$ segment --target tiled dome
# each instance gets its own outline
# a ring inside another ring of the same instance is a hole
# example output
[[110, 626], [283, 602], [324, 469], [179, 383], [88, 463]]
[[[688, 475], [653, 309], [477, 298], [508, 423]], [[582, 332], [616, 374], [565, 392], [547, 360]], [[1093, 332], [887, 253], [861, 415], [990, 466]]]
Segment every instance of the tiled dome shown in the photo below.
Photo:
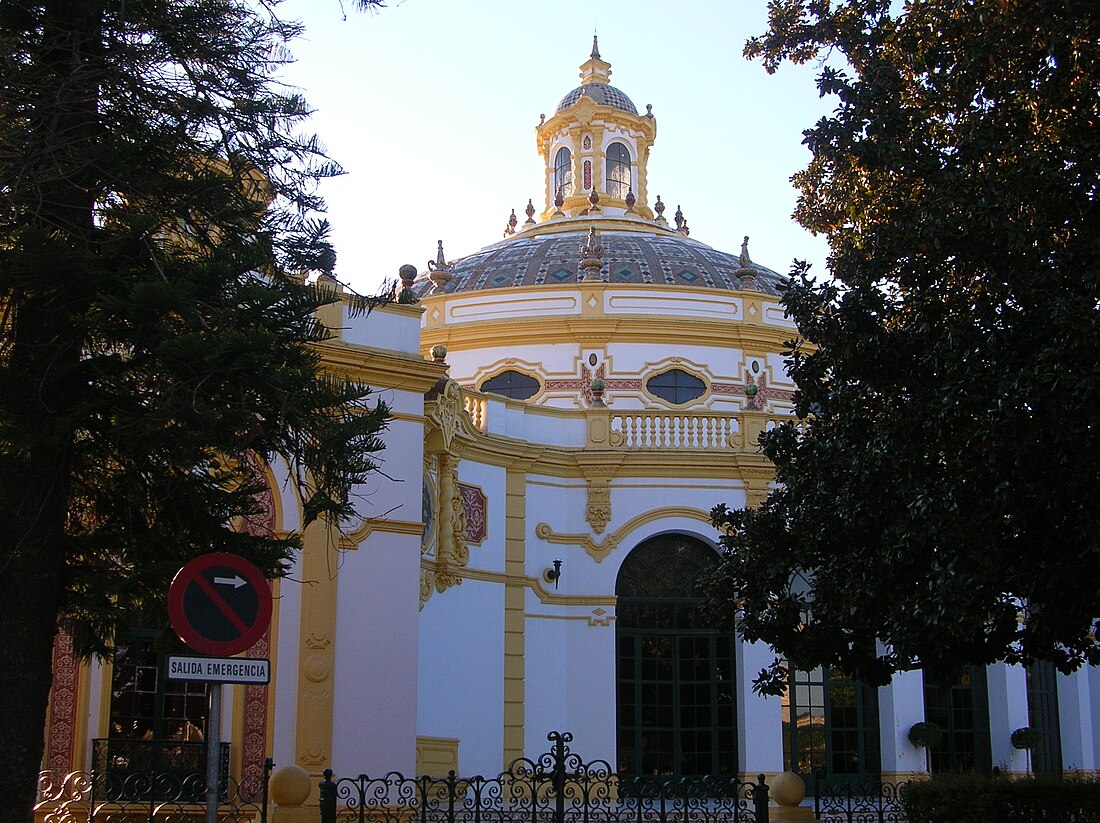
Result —
[[559, 103], [556, 109], [557, 114], [573, 105], [582, 96], [589, 96], [596, 104], [610, 106], [637, 115], [637, 109], [627, 95], [617, 88], [605, 83], [592, 82], [577, 87], [565, 95]]
[[[719, 251], [697, 241], [676, 234], [621, 230], [599, 232], [598, 239], [603, 249], [602, 279], [610, 284], [635, 285], [649, 284], [737, 290], [745, 287], [737, 272], [742, 269], [739, 256]], [[487, 289], [577, 283], [582, 248], [585, 244], [589, 221], [579, 221], [584, 226], [570, 232], [511, 237], [451, 263], [452, 279], [445, 289], [447, 293], [483, 291]], [[753, 263], [753, 287], [766, 294], [777, 295], [786, 278], [771, 270]], [[421, 273], [413, 289], [422, 297], [433, 292], [427, 273]]]

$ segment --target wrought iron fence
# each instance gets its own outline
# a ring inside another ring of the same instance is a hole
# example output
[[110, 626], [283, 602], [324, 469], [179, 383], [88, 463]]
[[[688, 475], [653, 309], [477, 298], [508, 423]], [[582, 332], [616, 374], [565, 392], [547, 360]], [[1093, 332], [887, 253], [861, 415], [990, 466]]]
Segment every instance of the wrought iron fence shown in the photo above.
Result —
[[[79, 771], [62, 774], [46, 771], [40, 773], [35, 818], [48, 823], [162, 823], [166, 821], [198, 821], [204, 819], [206, 781], [204, 757], [198, 771], [139, 769], [136, 762], [116, 763], [105, 771], [100, 768], [104, 762], [97, 760], [91, 772]], [[273, 763], [269, 758], [265, 763], [262, 780], [237, 781], [225, 774], [219, 782], [218, 820], [222, 823], [266, 822], [268, 784]], [[228, 763], [227, 750], [223, 750], [224, 765]]]
[[330, 769], [320, 787], [321, 823], [768, 823], [768, 788], [762, 774], [756, 783], [718, 777], [673, 779], [617, 776], [605, 760], [585, 762], [569, 749], [572, 733], [551, 732], [548, 736], [553, 748], [536, 759], [519, 758], [495, 778], [459, 778], [453, 771], [445, 778], [408, 778], [394, 771], [376, 779], [363, 775], [335, 780]]
[[815, 772], [814, 815], [819, 823], [907, 823], [900, 799], [901, 792], [907, 781], [892, 783], [879, 781], [864, 783], [845, 781], [827, 782], [825, 772]]

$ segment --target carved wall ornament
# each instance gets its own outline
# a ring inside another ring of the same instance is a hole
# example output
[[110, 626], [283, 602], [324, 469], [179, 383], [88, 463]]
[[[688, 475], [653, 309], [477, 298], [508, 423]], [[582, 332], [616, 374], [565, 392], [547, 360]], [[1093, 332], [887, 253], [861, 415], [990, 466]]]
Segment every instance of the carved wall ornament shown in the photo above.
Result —
[[420, 608], [431, 596], [433, 591], [441, 593], [462, 582], [462, 572], [469, 563], [469, 527], [467, 515], [467, 498], [476, 517], [475, 531], [480, 537], [486, 526], [484, 495], [478, 487], [468, 486], [466, 493], [459, 482], [457, 469], [460, 458], [445, 452], [434, 455], [430, 462], [426, 461], [427, 474], [434, 473], [438, 489], [433, 497], [431, 483], [425, 484], [425, 506], [434, 506], [425, 522], [433, 522], [433, 537], [422, 545], [421, 563]]
[[611, 517], [610, 485], [608, 478], [590, 479], [588, 485], [588, 498], [586, 510], [586, 520], [592, 527], [595, 534], [602, 535]]

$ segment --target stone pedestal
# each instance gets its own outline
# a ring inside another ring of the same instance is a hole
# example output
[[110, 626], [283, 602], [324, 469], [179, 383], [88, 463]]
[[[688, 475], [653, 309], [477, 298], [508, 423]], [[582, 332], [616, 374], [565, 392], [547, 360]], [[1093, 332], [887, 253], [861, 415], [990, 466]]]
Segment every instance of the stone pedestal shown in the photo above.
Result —
[[800, 805], [804, 799], [806, 793], [804, 780], [797, 774], [792, 772], [784, 772], [773, 777], [769, 784], [769, 797], [776, 803], [776, 807], [770, 810], [770, 820], [776, 823], [812, 823], [814, 819], [812, 809]]
[[316, 805], [304, 806], [310, 796], [312, 788], [312, 781], [308, 773], [296, 764], [277, 768], [272, 774], [269, 785], [269, 798], [275, 806], [271, 813], [272, 823], [315, 823], [319, 818], [319, 812]]

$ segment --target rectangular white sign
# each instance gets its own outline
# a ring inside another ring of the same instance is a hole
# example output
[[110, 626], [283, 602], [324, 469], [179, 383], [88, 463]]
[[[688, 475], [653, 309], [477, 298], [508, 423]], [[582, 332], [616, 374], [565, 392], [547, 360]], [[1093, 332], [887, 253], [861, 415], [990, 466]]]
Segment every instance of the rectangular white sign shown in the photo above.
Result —
[[169, 679], [227, 683], [254, 684], [268, 684], [270, 680], [270, 661], [266, 659], [169, 656], [167, 662], [167, 675]]

